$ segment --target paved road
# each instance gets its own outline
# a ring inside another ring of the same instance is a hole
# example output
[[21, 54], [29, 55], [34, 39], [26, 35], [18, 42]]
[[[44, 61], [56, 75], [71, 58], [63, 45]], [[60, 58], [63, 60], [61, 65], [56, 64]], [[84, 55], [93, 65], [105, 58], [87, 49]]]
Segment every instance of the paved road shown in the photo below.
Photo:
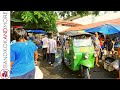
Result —
[[[59, 55], [55, 62], [53, 66], [50, 66], [47, 61], [43, 61], [40, 57], [39, 62], [38, 64], [40, 68], [44, 75], [44, 79], [80, 79], [80, 78], [77, 72], [72, 72], [71, 70], [61, 63], [62, 59], [61, 58], [61, 51], [59, 48], [58, 53]], [[91, 68], [91, 79], [113, 79], [117, 78], [117, 75], [115, 73], [109, 72], [104, 69], [102, 68], [104, 67], [99, 67], [99, 68], [95, 66], [92, 70]]]

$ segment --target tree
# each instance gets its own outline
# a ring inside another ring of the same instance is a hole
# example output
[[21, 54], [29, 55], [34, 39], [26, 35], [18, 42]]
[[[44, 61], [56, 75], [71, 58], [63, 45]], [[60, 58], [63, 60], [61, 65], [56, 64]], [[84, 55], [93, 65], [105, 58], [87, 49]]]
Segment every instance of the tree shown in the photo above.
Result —
[[61, 18], [66, 19], [70, 18], [74, 16], [78, 16], [78, 14], [80, 18], [81, 17], [89, 15], [93, 15], [97, 16], [99, 13], [99, 11], [58, 11], [58, 15], [59, 14]]
[[32, 29], [38, 28], [42, 28], [46, 30], [48, 32], [50, 31], [57, 32], [56, 25], [56, 21], [58, 20], [58, 16], [65, 18], [63, 19], [69, 18], [73, 16], [80, 15], [80, 17], [81, 17], [92, 14], [94, 15], [98, 15], [99, 13], [99, 11], [11, 11], [11, 17], [14, 18], [22, 20], [26, 25], [26, 27], [28, 27]]
[[38, 28], [42, 28], [46, 30], [48, 33], [50, 31], [57, 32], [56, 26], [56, 22], [58, 19], [58, 14], [57, 16], [56, 12], [52, 11], [12, 11], [11, 13], [11, 17], [14, 18], [22, 20], [24, 20], [22, 21], [26, 23], [26, 27], [28, 27], [32, 29]]

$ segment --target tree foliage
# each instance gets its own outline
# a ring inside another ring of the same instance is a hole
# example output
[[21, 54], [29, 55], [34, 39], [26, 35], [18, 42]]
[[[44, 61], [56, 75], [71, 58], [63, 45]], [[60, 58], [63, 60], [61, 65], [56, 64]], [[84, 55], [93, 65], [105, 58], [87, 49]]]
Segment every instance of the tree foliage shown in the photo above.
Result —
[[57, 31], [56, 26], [56, 22], [58, 19], [58, 14], [57, 16], [56, 12], [50, 11], [13, 11], [15, 12], [11, 12], [11, 17], [14, 18], [24, 20], [22, 21], [26, 23], [26, 27], [28, 27], [32, 29], [38, 28], [42, 28], [46, 30], [47, 31], [52, 31], [56, 32]]
[[99, 13], [99, 11], [58, 11], [58, 12], [61, 17], [62, 18], [67, 19], [71, 17], [79, 15], [81, 17], [89, 15], [93, 15], [97, 16]]

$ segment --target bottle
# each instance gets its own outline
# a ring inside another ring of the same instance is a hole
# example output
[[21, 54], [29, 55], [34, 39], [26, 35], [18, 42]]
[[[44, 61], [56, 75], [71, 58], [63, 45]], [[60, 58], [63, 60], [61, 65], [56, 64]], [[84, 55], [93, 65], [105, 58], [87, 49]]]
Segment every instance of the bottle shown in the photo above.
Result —
[[103, 54], [103, 55], [107, 55], [106, 47], [105, 49], [104, 47]]

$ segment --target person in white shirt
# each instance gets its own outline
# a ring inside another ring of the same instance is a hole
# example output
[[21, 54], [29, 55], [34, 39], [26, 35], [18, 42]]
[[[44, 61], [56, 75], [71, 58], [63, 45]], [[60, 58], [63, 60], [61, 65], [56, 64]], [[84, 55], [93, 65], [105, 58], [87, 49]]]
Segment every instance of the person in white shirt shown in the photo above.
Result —
[[55, 53], [57, 53], [57, 44], [56, 40], [51, 36], [53, 35], [50, 35], [48, 41], [48, 46], [49, 44], [47, 51], [48, 54], [49, 52], [49, 58], [48, 56], [49, 60], [49, 64], [52, 66], [55, 60]]
[[43, 60], [46, 60], [47, 54], [48, 42], [48, 38], [44, 35], [42, 35], [42, 41], [41, 39], [42, 43], [42, 48]]

